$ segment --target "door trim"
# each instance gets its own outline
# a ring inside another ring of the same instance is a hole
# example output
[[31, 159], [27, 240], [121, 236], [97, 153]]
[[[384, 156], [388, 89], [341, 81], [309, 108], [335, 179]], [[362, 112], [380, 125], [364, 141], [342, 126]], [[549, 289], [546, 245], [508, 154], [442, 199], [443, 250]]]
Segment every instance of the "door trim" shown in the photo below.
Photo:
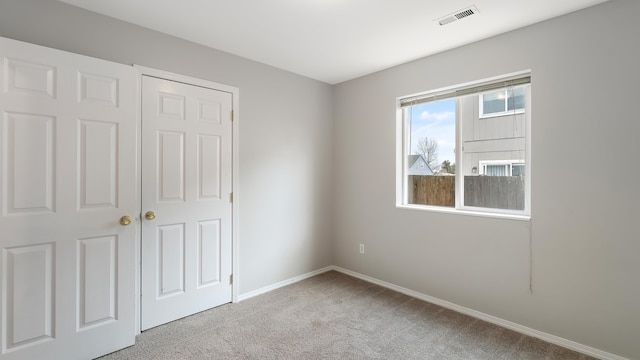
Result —
[[[134, 64], [134, 68], [138, 70], [137, 89], [139, 95], [137, 100], [138, 122], [138, 134], [140, 134], [141, 122], [142, 76], [148, 76], [230, 93], [232, 97], [232, 108], [233, 112], [232, 127], [232, 191], [233, 195], [232, 210], [232, 272], [233, 276], [232, 291], [232, 303], [238, 302], [240, 277], [239, 272], [239, 200], [240, 196], [239, 185], [239, 120], [240, 116], [239, 107], [239, 88], [202, 79], [187, 76], [165, 71]], [[141, 223], [137, 221], [136, 235], [136, 264], [136, 333], [140, 334], [141, 324], [141, 265]], [[137, 139], [138, 143], [136, 181], [138, 195], [142, 194], [141, 183], [141, 152], [140, 135]], [[138, 200], [138, 221], [141, 214], [141, 202]]]

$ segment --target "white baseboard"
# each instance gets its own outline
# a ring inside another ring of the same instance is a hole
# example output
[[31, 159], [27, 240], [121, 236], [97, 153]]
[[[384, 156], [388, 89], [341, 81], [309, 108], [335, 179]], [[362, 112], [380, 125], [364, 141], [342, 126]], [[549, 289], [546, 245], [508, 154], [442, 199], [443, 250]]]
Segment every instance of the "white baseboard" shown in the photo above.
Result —
[[301, 275], [267, 286], [238, 296], [238, 302], [275, 290], [284, 286], [286, 286], [306, 279], [320, 274], [329, 271], [334, 270], [335, 267], [329, 266], [324, 268], [320, 269]]
[[455, 311], [526, 335], [534, 337], [553, 344], [604, 360], [629, 360], [629, 359], [587, 346], [579, 343], [546, 333], [515, 323], [487, 314], [468, 308], [443, 300], [399, 286], [374, 278], [349, 270], [336, 266], [331, 266], [319, 272], [321, 273], [330, 270], [334, 270], [351, 276], [404, 294]]

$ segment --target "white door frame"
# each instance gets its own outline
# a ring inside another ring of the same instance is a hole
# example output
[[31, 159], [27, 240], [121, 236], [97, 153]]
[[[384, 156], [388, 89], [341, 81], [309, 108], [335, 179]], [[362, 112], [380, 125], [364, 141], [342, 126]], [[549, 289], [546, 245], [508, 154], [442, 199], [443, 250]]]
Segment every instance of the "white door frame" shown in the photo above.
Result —
[[[232, 125], [232, 191], [233, 195], [232, 210], [232, 272], [233, 276], [232, 291], [232, 302], [238, 302], [239, 288], [239, 216], [239, 95], [239, 88], [205, 80], [138, 65], [133, 65], [138, 71], [138, 124], [138, 133], [141, 134], [141, 120], [142, 76], [149, 76], [225, 92], [232, 94], [232, 108], [233, 112]], [[136, 269], [136, 333], [140, 333], [141, 325], [141, 265], [141, 225], [137, 220], [136, 239], [136, 260], [137, 264]], [[141, 195], [141, 151], [140, 136], [137, 137], [138, 142], [136, 182], [137, 186], [137, 193]], [[138, 200], [137, 219], [141, 217], [141, 202]]]

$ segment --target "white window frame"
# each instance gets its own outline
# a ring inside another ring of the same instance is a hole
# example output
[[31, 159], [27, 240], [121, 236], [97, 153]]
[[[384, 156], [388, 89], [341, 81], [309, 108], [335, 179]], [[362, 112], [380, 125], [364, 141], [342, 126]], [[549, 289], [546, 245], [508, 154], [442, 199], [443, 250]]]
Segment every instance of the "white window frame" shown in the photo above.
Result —
[[[531, 71], [527, 70], [509, 74], [437, 89], [431, 91], [398, 97], [396, 101], [396, 208], [403, 209], [477, 216], [529, 221], [531, 216], [531, 115], [531, 85], [525, 95], [525, 108], [530, 110], [526, 112], [522, 110], [525, 115], [525, 156], [523, 160], [525, 168], [525, 205], [524, 210], [514, 210], [464, 206], [463, 202], [464, 196], [464, 176], [456, 175], [455, 207], [450, 207], [416, 204], [408, 204], [407, 173], [407, 155], [409, 150], [406, 140], [410, 134], [405, 115], [408, 113], [408, 107], [403, 109], [402, 104], [413, 99], [450, 93], [460, 89], [468, 88], [485, 84], [496, 83], [510, 79], [531, 75]], [[456, 138], [455, 153], [456, 168], [462, 169], [462, 123], [459, 116], [456, 117], [455, 140]], [[460, 111], [458, 102], [456, 102], [456, 113]], [[513, 115], [514, 111], [510, 111], [505, 113]], [[443, 99], [447, 97], [439, 97]]]
[[[526, 104], [524, 108], [517, 109], [511, 110], [507, 110], [500, 112], [491, 113], [485, 114], [484, 111], [484, 95], [486, 94], [496, 92], [495, 91], [482, 93], [478, 95], [479, 105], [479, 115], [480, 119], [490, 118], [503, 116], [517, 114], [521, 114], [525, 112]], [[505, 109], [508, 109], [508, 101], [509, 99], [507, 89], [504, 89], [505, 95], [504, 104], [505, 102]]]

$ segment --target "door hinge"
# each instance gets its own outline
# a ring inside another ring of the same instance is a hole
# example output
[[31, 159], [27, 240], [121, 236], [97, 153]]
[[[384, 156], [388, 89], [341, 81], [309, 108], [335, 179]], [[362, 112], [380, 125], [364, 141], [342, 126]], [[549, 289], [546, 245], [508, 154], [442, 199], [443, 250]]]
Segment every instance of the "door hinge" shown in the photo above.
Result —
[[230, 202], [233, 203], [234, 198], [233, 193], [232, 191], [230, 194]]
[[231, 120], [233, 123], [234, 119], [234, 110], [231, 110]]
[[232, 285], [233, 283], [233, 274], [230, 274], [229, 280], [229, 284]]

